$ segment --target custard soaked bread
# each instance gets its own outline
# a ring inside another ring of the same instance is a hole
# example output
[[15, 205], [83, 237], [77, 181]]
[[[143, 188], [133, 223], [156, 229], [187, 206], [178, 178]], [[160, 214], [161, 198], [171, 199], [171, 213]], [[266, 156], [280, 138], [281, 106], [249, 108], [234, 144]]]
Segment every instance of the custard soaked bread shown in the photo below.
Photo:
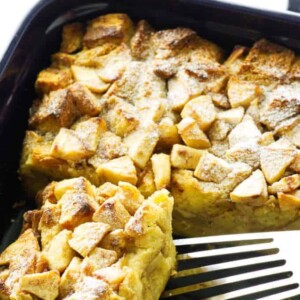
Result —
[[84, 178], [80, 177], [51, 183], [39, 194], [38, 198], [40, 209], [26, 212], [24, 216], [23, 232], [17, 240], [2, 252], [0, 256], [0, 299], [42, 299], [46, 300], [63, 299], [73, 300], [94, 299], [120, 299], [158, 299], [175, 265], [175, 250], [172, 240], [171, 216], [173, 204], [173, 199], [167, 190], [158, 191], [146, 200], [133, 185], [122, 181], [117, 185], [106, 183], [97, 188]]
[[299, 194], [300, 148], [299, 122], [300, 100], [300, 61], [293, 51], [265, 40], [258, 41], [250, 49], [238, 46], [226, 59], [218, 46], [198, 36], [194, 31], [187, 28], [179, 28], [156, 31], [144, 20], [134, 24], [126, 14], [109, 14], [90, 21], [87, 26], [77, 23], [64, 26], [61, 49], [52, 56], [52, 63], [50, 67], [40, 72], [36, 81], [37, 99], [32, 107], [28, 130], [25, 137], [20, 169], [21, 178], [28, 192], [32, 194], [52, 180], [83, 176], [97, 186], [107, 182], [117, 184], [121, 181], [135, 185], [146, 198], [162, 188], [168, 188], [174, 197], [174, 231], [183, 235], [202, 235], [269, 230], [298, 227], [300, 200]]

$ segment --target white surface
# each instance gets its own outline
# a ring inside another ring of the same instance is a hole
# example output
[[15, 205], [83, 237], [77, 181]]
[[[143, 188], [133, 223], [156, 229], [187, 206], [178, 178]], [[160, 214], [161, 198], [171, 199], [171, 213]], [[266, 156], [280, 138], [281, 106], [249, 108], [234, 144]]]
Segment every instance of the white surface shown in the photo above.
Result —
[[[0, 37], [0, 60], [13, 37], [20, 24], [29, 11], [39, 0], [0, 0], [0, 26], [1, 30]], [[218, 0], [227, 2], [236, 3], [249, 6], [263, 8], [273, 10], [285, 10], [287, 7], [288, 0]]]

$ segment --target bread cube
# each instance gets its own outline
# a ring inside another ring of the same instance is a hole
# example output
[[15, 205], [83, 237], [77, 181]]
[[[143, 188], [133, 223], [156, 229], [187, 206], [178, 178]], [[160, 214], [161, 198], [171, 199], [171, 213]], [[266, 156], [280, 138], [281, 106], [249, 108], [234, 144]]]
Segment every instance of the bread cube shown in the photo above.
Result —
[[194, 172], [194, 176], [203, 181], [208, 182], [212, 182], [219, 183], [223, 181], [228, 174], [232, 172], [232, 167], [224, 160], [217, 157], [207, 152], [201, 156], [201, 157]]
[[86, 222], [91, 221], [94, 212], [99, 206], [97, 202], [93, 198], [86, 194], [78, 191], [67, 191], [61, 198], [59, 201], [59, 205], [61, 205], [61, 216], [59, 222], [60, 225], [64, 228], [72, 230], [72, 229], [81, 224]]
[[107, 224], [102, 223], [98, 222], [97, 223], [93, 222], [88, 222], [82, 224], [75, 228], [72, 237], [69, 241], [69, 245], [77, 252], [84, 257], [86, 257], [101, 241], [106, 234], [111, 230], [111, 226]]
[[77, 114], [73, 104], [72, 100], [67, 97], [67, 92], [65, 89], [61, 89], [44, 96], [41, 103], [39, 103], [36, 111], [32, 115], [29, 120], [30, 126], [43, 132], [57, 132], [60, 128], [65, 127], [69, 127], [72, 123]]
[[236, 108], [240, 106], [247, 107], [250, 105], [251, 101], [252, 101], [261, 97], [262, 93], [262, 91], [259, 86], [253, 83], [245, 81], [242, 80], [237, 77], [231, 77], [228, 83], [227, 88], [228, 97], [232, 108]]
[[100, 222], [105, 223], [110, 225], [111, 229], [123, 229], [125, 225], [131, 217], [129, 213], [124, 206], [120, 200], [115, 196], [115, 197], [105, 201], [94, 214], [93, 217], [93, 221], [96, 222]]
[[109, 266], [111, 267], [104, 268], [97, 270], [93, 273], [95, 277], [106, 282], [116, 290], [117, 290], [119, 285], [124, 279], [126, 274], [125, 271], [124, 271], [118, 267], [114, 266]]
[[228, 99], [225, 95], [218, 93], [209, 93], [209, 94], [212, 98], [213, 104], [218, 107], [221, 108], [225, 109], [229, 109], [230, 108], [230, 104]]
[[72, 73], [75, 80], [88, 88], [91, 92], [98, 93], [103, 93], [109, 88], [109, 84], [106, 83], [101, 80], [94, 69], [90, 68], [73, 65], [72, 64], [71, 69]]
[[111, 290], [108, 284], [103, 281], [90, 276], [84, 276], [77, 282], [75, 288], [75, 292], [67, 297], [66, 300], [79, 300], [83, 299], [96, 300], [101, 299], [105, 300], [109, 300], [112, 291]]
[[273, 143], [268, 146], [261, 148], [260, 157], [260, 162], [261, 168], [267, 181], [271, 184], [275, 182], [283, 176], [287, 167], [291, 164], [294, 159], [296, 155], [295, 150], [289, 149], [284, 149], [272, 148]]
[[7, 265], [11, 263], [16, 257], [26, 257], [28, 253], [34, 253], [39, 251], [40, 249], [37, 238], [36, 237], [32, 229], [27, 229], [26, 231], [22, 233], [16, 241], [10, 245], [1, 253], [0, 258], [0, 266]]
[[116, 184], [121, 181], [125, 181], [130, 183], [134, 185], [137, 183], [137, 176], [135, 167], [131, 159], [127, 156], [122, 156], [122, 157], [114, 159], [102, 164], [98, 167], [96, 171], [103, 179], [104, 180], [109, 181], [115, 184]]
[[138, 208], [139, 207], [141, 206], [143, 201], [145, 200], [144, 197], [137, 188], [137, 187], [126, 182], [119, 182], [120, 193], [121, 195], [120, 199], [122, 203], [128, 212], [132, 215], [134, 215], [134, 214]]
[[102, 135], [107, 131], [107, 127], [106, 123], [103, 119], [98, 117], [93, 117], [95, 118], [90, 118], [86, 120], [81, 120], [75, 124], [72, 128], [76, 133], [76, 134], [83, 142], [86, 148], [90, 151], [94, 153], [96, 152], [99, 140]]
[[154, 154], [151, 158], [153, 174], [154, 174], [154, 180], [157, 191], [158, 190], [165, 188], [170, 185], [171, 175], [171, 169], [170, 156], [166, 154], [162, 153], [158, 154]]
[[217, 118], [226, 122], [227, 123], [234, 125], [236, 125], [240, 123], [242, 121], [244, 114], [245, 111], [243, 107], [239, 107], [235, 108], [219, 112], [217, 115]]
[[132, 22], [129, 17], [125, 14], [107, 14], [96, 18], [89, 23], [86, 34], [84, 36], [83, 41], [84, 45], [88, 48], [92, 48], [98, 46], [108, 43], [121, 44], [122, 42], [127, 43], [133, 34], [133, 26]]
[[102, 104], [100, 101], [86, 86], [79, 82], [77, 82], [68, 87], [68, 97], [70, 97], [74, 103], [77, 109], [81, 115], [97, 116], [101, 111], [102, 109]]
[[279, 192], [278, 194], [278, 198], [280, 209], [284, 211], [287, 210], [300, 207], [300, 191], [298, 190], [295, 191], [290, 193], [285, 193]]
[[137, 128], [139, 124], [139, 119], [135, 116], [137, 116], [137, 112], [134, 106], [124, 101], [125, 102], [120, 102], [115, 105], [114, 107], [108, 114], [109, 123], [111, 127], [113, 132], [117, 135], [123, 137], [129, 134], [129, 133]]
[[185, 146], [178, 144], [177, 144], [173, 146], [170, 157], [172, 167], [176, 168], [185, 169], [195, 169], [200, 159], [205, 152], [204, 150], [200, 150]]
[[95, 271], [108, 267], [115, 263], [118, 259], [118, 256], [116, 252], [112, 250], [108, 250], [101, 248], [97, 247], [87, 256], [86, 256], [82, 262], [81, 267], [81, 272], [87, 276], [92, 276]]
[[159, 136], [157, 128], [153, 123], [151, 126], [135, 131], [126, 137], [124, 141], [128, 148], [128, 155], [136, 165], [140, 168], [144, 168], [149, 160], [159, 139]]
[[226, 139], [227, 136], [231, 129], [231, 126], [223, 120], [220, 120], [216, 119], [209, 130], [208, 135], [209, 135], [209, 139], [215, 141], [221, 141], [225, 139]]
[[68, 69], [62, 69], [48, 68], [46, 69], [41, 71], [38, 75], [38, 77], [35, 83], [35, 87], [38, 92], [41, 93], [47, 94], [51, 92], [51, 91], [55, 91], [66, 87], [73, 82], [72, 72]]
[[72, 232], [68, 230], [63, 230], [60, 232], [55, 236], [53, 238], [47, 245], [44, 250], [44, 253], [48, 261], [49, 266], [51, 270], [59, 270], [57, 271], [62, 272], [66, 269], [73, 258], [75, 254], [75, 252], [70, 248], [69, 243], [69, 242], [72, 237]]
[[28, 292], [36, 296], [40, 299], [45, 300], [55, 300], [59, 294], [59, 289], [60, 277], [59, 272], [55, 270], [52, 270], [47, 272], [35, 274], [30, 274], [26, 275], [21, 279], [20, 283], [20, 287], [22, 291]]
[[260, 163], [260, 150], [259, 146], [255, 143], [247, 143], [249, 144], [238, 143], [238, 144], [232, 147], [226, 151], [226, 159], [231, 162], [242, 162], [247, 164], [250, 166], [255, 169], [259, 167]]
[[79, 177], [77, 178], [67, 179], [57, 182], [54, 187], [54, 192], [55, 198], [56, 198], [58, 202], [64, 194], [68, 191], [75, 191], [75, 190], [79, 192], [85, 193], [90, 196], [93, 197], [95, 196], [95, 192], [93, 187], [89, 181], [85, 178], [83, 177]]
[[238, 74], [241, 68], [245, 58], [248, 53], [248, 49], [249, 50], [247, 47], [239, 46], [235, 46], [232, 52], [231, 52], [229, 56], [224, 63], [224, 64], [228, 69], [231, 75], [232, 74]]
[[84, 33], [84, 28], [82, 24], [80, 23], [70, 23], [72, 24], [68, 24], [63, 27], [62, 36], [62, 40], [60, 48], [60, 51], [66, 53], [73, 53], [81, 49], [82, 47], [82, 41]]
[[199, 97], [194, 99], [187, 103], [184, 107], [181, 113], [181, 117], [183, 118], [188, 117], [195, 119], [198, 124], [200, 128], [200, 129], [204, 131], [208, 129], [215, 119], [216, 117], [216, 112], [210, 96], [201, 96]]
[[78, 257], [73, 257], [73, 258], [70, 263], [66, 270], [62, 274], [60, 282], [59, 293], [62, 298], [64, 298], [71, 294], [75, 291], [75, 285], [78, 280], [79, 280], [80, 276], [82, 259]]
[[241, 72], [246, 72], [257, 73], [262, 75], [280, 79], [286, 75], [290, 68], [291, 64], [295, 57], [294, 52], [284, 47], [270, 42], [264, 39], [261, 39], [254, 44], [246, 58], [242, 67]]
[[252, 173], [253, 174], [241, 183], [230, 193], [230, 197], [233, 202], [242, 203], [248, 204], [254, 206], [260, 206], [264, 204], [268, 200], [268, 196], [267, 185], [263, 173], [259, 170], [257, 170]]
[[252, 144], [256, 144], [261, 137], [261, 133], [257, 127], [253, 120], [250, 116], [246, 115], [241, 123], [240, 123], [232, 130], [228, 136], [230, 147], [233, 147], [239, 144], [242, 145]]
[[300, 176], [299, 174], [295, 174], [283, 178], [279, 181], [278, 182], [274, 182], [271, 186], [268, 187], [268, 190], [270, 194], [275, 194], [280, 192], [283, 193], [288, 193], [292, 192], [297, 189], [300, 185]]
[[205, 133], [201, 130], [196, 122], [193, 118], [188, 117], [181, 119], [180, 123], [177, 124], [178, 132], [186, 145], [194, 148], [201, 149], [207, 148], [210, 147], [210, 142], [207, 137]]
[[154, 31], [147, 21], [143, 20], [140, 20], [137, 24], [135, 33], [130, 42], [130, 44], [132, 56], [138, 59], [144, 59], [149, 55], [150, 49], [150, 44], [152, 33], [154, 33]]
[[64, 160], [77, 161], [91, 157], [94, 153], [94, 151], [89, 150], [84, 143], [76, 133], [75, 131], [65, 128], [61, 128], [54, 140], [51, 147], [51, 153], [54, 157], [63, 159]]

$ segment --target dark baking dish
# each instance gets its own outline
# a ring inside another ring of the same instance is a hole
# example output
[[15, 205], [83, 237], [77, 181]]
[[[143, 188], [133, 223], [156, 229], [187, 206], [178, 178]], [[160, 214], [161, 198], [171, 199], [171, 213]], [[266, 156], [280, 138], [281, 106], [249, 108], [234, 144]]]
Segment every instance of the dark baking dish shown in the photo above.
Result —
[[[297, 34], [300, 29], [300, 18], [294, 13], [277, 13], [269, 11], [262, 11], [214, 1], [180, 0], [125, 0], [121, 1], [113, 0], [100, 1], [92, 0], [45, 0], [38, 3], [29, 14], [20, 27], [0, 64], [0, 198], [1, 207], [0, 234], [0, 251], [16, 237], [21, 220], [19, 216], [25, 206], [18, 201], [25, 199], [18, 178], [17, 172], [22, 142], [27, 124], [29, 108], [35, 96], [34, 91], [34, 82], [37, 72], [49, 64], [50, 54], [55, 52], [59, 47], [62, 24], [76, 20], [84, 21], [98, 15], [110, 12], [126, 12], [134, 19], [146, 19], [158, 29], [179, 26], [189, 27], [197, 31], [200, 35], [213, 41], [230, 51], [235, 44], [249, 45], [259, 38], [264, 37], [287, 46], [296, 51], [300, 50], [300, 43], [297, 39]], [[27, 205], [31, 206], [29, 200]], [[17, 221], [11, 223], [12, 219]]]

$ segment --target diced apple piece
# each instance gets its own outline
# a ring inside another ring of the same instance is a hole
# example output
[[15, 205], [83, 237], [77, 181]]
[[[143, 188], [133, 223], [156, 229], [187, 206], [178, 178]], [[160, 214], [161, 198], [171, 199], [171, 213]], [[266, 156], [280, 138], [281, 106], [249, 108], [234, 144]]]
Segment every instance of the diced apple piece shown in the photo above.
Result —
[[293, 149], [284, 149], [272, 148], [273, 143], [268, 146], [261, 148], [260, 159], [261, 168], [267, 180], [270, 184], [275, 182], [283, 176], [287, 167], [291, 164], [295, 157], [296, 153]]
[[98, 204], [93, 198], [86, 194], [78, 191], [67, 191], [62, 197], [59, 201], [59, 205], [61, 205], [61, 216], [59, 222], [62, 227], [68, 229], [72, 230], [77, 226], [85, 222], [91, 221], [94, 211], [98, 208]]
[[55, 157], [67, 160], [75, 161], [84, 159], [88, 158], [94, 154], [94, 152], [87, 149], [83, 142], [75, 132], [71, 130], [65, 128], [61, 128], [58, 134], [55, 138], [52, 145], [51, 150], [51, 154]]
[[245, 111], [243, 107], [237, 107], [239, 108], [235, 108], [219, 112], [217, 116], [218, 119], [225, 121], [225, 122], [233, 125], [237, 125], [238, 124], [242, 121], [244, 114]]
[[88, 88], [93, 92], [98, 93], [103, 93], [108, 89], [109, 85], [101, 80], [97, 75], [97, 74], [95, 70], [90, 68], [73, 65], [71, 68], [74, 77], [77, 82], [79, 82]]
[[258, 144], [262, 146], [267, 146], [275, 142], [273, 132], [264, 132], [261, 136], [259, 140], [258, 139]]
[[106, 122], [102, 119], [98, 117], [94, 117], [96, 118], [90, 118], [90, 119], [79, 122], [72, 127], [78, 136], [84, 144], [87, 149], [92, 152], [95, 153], [98, 145], [99, 140], [102, 134], [107, 131], [107, 127]]
[[102, 223], [98, 222], [89, 222], [82, 224], [75, 228], [72, 238], [69, 241], [69, 245], [76, 251], [84, 257], [88, 255], [101, 241], [108, 232], [110, 231], [111, 227], [107, 224]]
[[260, 87], [253, 83], [245, 81], [242, 80], [237, 77], [231, 77], [228, 83], [227, 88], [228, 97], [232, 108], [236, 108], [240, 106], [247, 107], [248, 107], [253, 100], [261, 97], [262, 93]]
[[1, 253], [0, 258], [0, 266], [9, 264], [16, 256], [22, 257], [26, 257], [29, 253], [34, 253], [40, 250], [39, 244], [37, 239], [32, 229], [28, 229], [23, 233], [22, 233], [16, 241], [10, 245]]
[[210, 147], [210, 143], [205, 133], [201, 130], [196, 122], [193, 118], [187, 117], [182, 119], [180, 123], [177, 124], [178, 132], [186, 145], [192, 147], [199, 149], [207, 148]]
[[80, 270], [82, 261], [83, 260], [78, 257], [73, 257], [73, 258], [69, 265], [62, 275], [61, 277], [60, 284], [60, 295], [63, 299], [64, 298], [71, 294], [75, 291], [75, 285], [78, 280], [79, 280], [80, 276]]
[[170, 156], [166, 154], [162, 153], [158, 154], [154, 154], [151, 158], [153, 174], [154, 174], [154, 180], [157, 191], [158, 190], [165, 188], [170, 184], [171, 176], [171, 169]]
[[200, 96], [200, 97], [193, 99], [186, 104], [183, 109], [181, 113], [181, 117], [183, 118], [188, 117], [195, 119], [198, 124], [200, 128], [200, 129], [204, 131], [208, 129], [216, 117], [216, 111], [211, 98], [210, 96]]
[[205, 152], [204, 150], [200, 150], [196, 149], [186, 146], [178, 144], [175, 144], [172, 149], [170, 158], [172, 167], [183, 169], [195, 169], [201, 157]]
[[59, 294], [59, 289], [60, 277], [59, 272], [55, 270], [52, 270], [47, 272], [35, 274], [28, 274], [23, 276], [20, 282], [20, 286], [21, 290], [28, 292], [36, 296], [40, 299], [45, 300], [55, 300]]
[[267, 185], [263, 173], [259, 170], [257, 170], [252, 173], [253, 174], [241, 183], [230, 193], [230, 197], [233, 202], [242, 203], [257, 206], [263, 205], [268, 199]]
[[70, 240], [72, 236], [72, 232], [68, 230], [63, 230], [54, 237], [46, 247], [44, 250], [44, 253], [48, 261], [50, 269], [53, 270], [58, 270], [59, 272], [63, 272], [67, 267], [71, 261], [74, 256], [74, 251], [70, 248], [69, 243]]
[[100, 269], [106, 268], [110, 266], [117, 261], [119, 255], [115, 252], [117, 251], [103, 249], [103, 248], [96, 247], [87, 257], [85, 257], [83, 261], [81, 266], [81, 270], [85, 275], [90, 276], [92, 275], [94, 271], [96, 271]]
[[194, 172], [194, 176], [203, 181], [208, 182], [212, 182], [219, 183], [223, 181], [226, 177], [232, 170], [232, 168], [226, 161], [215, 156], [207, 152], [205, 153], [204, 153], [200, 159], [198, 164]]
[[154, 176], [151, 164], [150, 162], [142, 171], [139, 175], [138, 186], [137, 184], [139, 191], [144, 195], [142, 196], [148, 197], [154, 193], [156, 189], [155, 183], [154, 180]]
[[245, 116], [242, 122], [237, 125], [230, 133], [228, 136], [230, 147], [232, 147], [238, 145], [238, 144], [243, 145], [252, 143], [255, 144], [257, 143], [261, 136], [261, 132], [260, 132], [252, 118], [249, 116]]
[[163, 147], [175, 145], [174, 144], [180, 143], [180, 137], [178, 133], [178, 130], [172, 119], [168, 117], [164, 117], [160, 122], [158, 126], [159, 132], [159, 145], [162, 145]]
[[54, 187], [54, 192], [55, 198], [59, 201], [64, 194], [68, 191], [76, 191], [85, 193], [91, 196], [91, 197], [95, 196], [94, 188], [91, 184], [86, 178], [82, 177], [77, 177], [79, 178], [75, 178], [67, 179], [57, 182]]
[[143, 168], [145, 167], [150, 158], [157, 143], [159, 139], [158, 129], [155, 124], [152, 124], [146, 128], [143, 128], [132, 133], [126, 137], [124, 141], [128, 148], [128, 155], [138, 167]]
[[131, 216], [124, 206], [121, 202], [121, 201], [115, 198], [109, 198], [111, 199], [105, 201], [94, 214], [93, 217], [93, 221], [96, 222], [100, 222], [104, 223], [109, 224], [112, 229], [123, 229], [125, 225], [129, 220]]
[[300, 185], [300, 176], [299, 174], [296, 174], [282, 178], [280, 181], [274, 183], [270, 186], [268, 188], [269, 193], [271, 194], [275, 194], [279, 192], [285, 193], [289, 193], [292, 192], [297, 189]]
[[137, 183], [137, 178], [136, 169], [131, 159], [127, 156], [122, 156], [124, 157], [117, 158], [102, 164], [98, 168], [96, 172], [101, 176], [102, 176], [104, 180], [109, 181], [115, 184], [116, 184], [121, 181], [125, 181], [130, 183], [134, 185]]
[[278, 195], [279, 207], [280, 205], [281, 210], [286, 211], [284, 210], [288, 210], [292, 208], [300, 208], [300, 190], [296, 190], [296, 191], [289, 193], [285, 193], [279, 192]]
[[293, 171], [299, 173], [300, 173], [300, 151], [297, 151], [294, 159], [290, 165], [289, 168]]

